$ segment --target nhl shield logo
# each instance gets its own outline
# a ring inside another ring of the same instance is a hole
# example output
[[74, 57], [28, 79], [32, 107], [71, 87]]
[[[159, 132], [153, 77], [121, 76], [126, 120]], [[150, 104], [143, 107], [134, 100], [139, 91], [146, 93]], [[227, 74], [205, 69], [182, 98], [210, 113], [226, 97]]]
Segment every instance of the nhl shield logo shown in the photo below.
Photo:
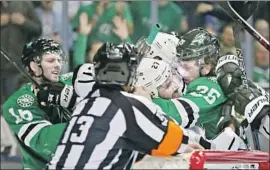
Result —
[[34, 103], [34, 99], [31, 95], [27, 94], [25, 94], [21, 96], [17, 99], [17, 104], [20, 106], [26, 108], [24, 107], [29, 107]]

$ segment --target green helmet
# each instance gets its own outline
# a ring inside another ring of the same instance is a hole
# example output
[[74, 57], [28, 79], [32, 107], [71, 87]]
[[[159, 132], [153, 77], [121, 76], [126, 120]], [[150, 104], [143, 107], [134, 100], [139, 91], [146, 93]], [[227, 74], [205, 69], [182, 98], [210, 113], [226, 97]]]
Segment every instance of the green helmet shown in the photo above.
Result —
[[177, 55], [178, 59], [185, 61], [186, 61], [203, 58], [203, 57], [207, 57], [214, 56], [214, 57], [218, 56], [220, 48], [219, 39], [202, 28], [197, 28], [188, 32], [182, 36], [181, 35], [180, 40], [177, 46]]
[[213, 68], [213, 72], [216, 65], [218, 59], [220, 48], [220, 44], [218, 38], [208, 32], [202, 28], [197, 28], [188, 32], [182, 36], [181, 35], [180, 40], [176, 48], [177, 52], [177, 60], [182, 61], [188, 61], [195, 60], [204, 59], [204, 63], [211, 64], [212, 64]]

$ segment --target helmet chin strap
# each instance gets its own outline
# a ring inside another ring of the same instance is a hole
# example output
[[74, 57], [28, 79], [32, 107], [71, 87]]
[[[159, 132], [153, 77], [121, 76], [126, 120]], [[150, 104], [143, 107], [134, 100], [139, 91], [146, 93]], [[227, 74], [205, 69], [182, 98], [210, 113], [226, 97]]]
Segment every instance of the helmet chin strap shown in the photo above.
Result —
[[205, 76], [202, 74], [202, 70], [205, 64], [204, 61], [204, 59], [199, 59], [198, 61], [199, 73], [200, 77], [201, 77]]
[[34, 74], [34, 77], [39, 78], [41, 79], [41, 83], [48, 82], [49, 82], [51, 81], [44, 76], [44, 71], [41, 65], [39, 63], [38, 66], [41, 70], [43, 72], [39, 75], [38, 76]]

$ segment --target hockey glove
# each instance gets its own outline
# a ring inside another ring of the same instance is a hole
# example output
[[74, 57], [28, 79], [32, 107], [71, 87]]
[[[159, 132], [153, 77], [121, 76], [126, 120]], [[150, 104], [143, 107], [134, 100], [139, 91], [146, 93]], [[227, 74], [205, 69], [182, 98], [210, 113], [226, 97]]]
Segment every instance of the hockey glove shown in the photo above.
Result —
[[217, 64], [216, 69], [217, 80], [223, 91], [226, 96], [228, 96], [232, 94], [236, 88], [240, 86], [242, 83], [242, 79], [241, 77], [243, 74], [242, 70], [239, 67], [237, 56], [231, 55], [225, 55], [220, 58], [219, 59]]
[[237, 89], [235, 94], [234, 97], [235, 111], [242, 115], [244, 115], [247, 120], [248, 123], [250, 124], [252, 129], [259, 129], [261, 122], [262, 118], [264, 118], [270, 111], [270, 107], [268, 98], [264, 95], [261, 95], [261, 93], [259, 89], [250, 87], [247, 89], [241, 86]]
[[232, 126], [235, 128], [235, 132], [239, 137], [240, 133], [240, 124], [234, 116], [233, 113], [234, 112], [233, 101], [229, 99], [223, 106], [221, 113], [221, 117], [217, 125], [217, 133], [221, 133], [226, 127]]
[[37, 96], [39, 104], [43, 106], [54, 105], [59, 105], [70, 110], [75, 104], [76, 98], [77, 98], [74, 92], [73, 91], [73, 87], [69, 85], [65, 85], [61, 83], [57, 82], [53, 83], [45, 83], [41, 85], [41, 89], [37, 92]]
[[269, 93], [267, 92], [261, 87], [252, 81], [250, 80], [248, 80], [248, 86], [252, 88], [258, 89], [261, 95], [265, 96], [268, 100], [269, 102]]
[[83, 64], [76, 67], [73, 74], [72, 82], [74, 89], [74, 90], [78, 96], [82, 97], [82, 98], [88, 95], [91, 90], [92, 92], [92, 89], [95, 83], [95, 78], [94, 65], [89, 63], [85, 63], [87, 64]]

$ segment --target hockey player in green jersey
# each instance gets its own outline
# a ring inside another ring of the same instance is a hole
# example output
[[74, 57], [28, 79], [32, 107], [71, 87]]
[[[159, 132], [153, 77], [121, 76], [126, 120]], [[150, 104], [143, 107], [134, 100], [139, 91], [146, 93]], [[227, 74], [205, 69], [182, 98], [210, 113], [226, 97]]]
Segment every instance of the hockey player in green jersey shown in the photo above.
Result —
[[[43, 86], [46, 83], [55, 83], [53, 87], [46, 86], [52, 90], [50, 94], [44, 93], [40, 93], [41, 90], [36, 87], [33, 83], [27, 83], [8, 98], [3, 107], [3, 115], [5, 119], [14, 133], [19, 143], [23, 160], [23, 168], [28, 169], [39, 169], [44, 168], [46, 163], [51, 159], [51, 155], [55, 150], [59, 139], [66, 125], [65, 123], [69, 118], [69, 112], [67, 109], [71, 100], [71, 96], [73, 96], [73, 87], [71, 86], [72, 75], [68, 74], [60, 76], [64, 54], [59, 44], [49, 39], [39, 39], [26, 45], [25, 46], [23, 51], [22, 60], [23, 65], [27, 71], [37, 83]], [[55, 102], [64, 107], [56, 106], [44, 106], [40, 105], [41, 101], [38, 98], [43, 100], [44, 102], [51, 103], [47, 101]], [[37, 91], [39, 91], [39, 96], [37, 97]]]
[[[216, 81], [215, 74], [215, 67], [219, 53], [219, 43], [218, 39], [206, 31], [200, 28], [189, 31], [177, 41], [174, 35], [167, 35], [167, 38], [160, 39], [158, 43], [154, 40], [151, 50], [147, 56], [152, 58], [161, 59], [165, 61], [177, 69], [177, 71], [187, 84], [187, 88], [183, 97], [176, 99], [167, 100], [161, 98], [169, 98], [159, 94], [159, 98], [153, 99], [153, 102], [159, 105], [165, 113], [167, 113], [177, 121], [184, 127], [188, 128], [196, 125], [200, 125], [205, 129], [207, 138], [210, 139], [216, 136], [217, 132], [217, 125], [221, 116], [221, 111], [223, 104], [226, 100], [226, 99], [219, 85]], [[194, 110], [198, 110], [198, 115], [188, 114]], [[174, 57], [177, 59], [177, 65], [173, 64]], [[144, 77], [146, 82], [148, 77]], [[166, 46], [168, 48], [162, 48]]]

